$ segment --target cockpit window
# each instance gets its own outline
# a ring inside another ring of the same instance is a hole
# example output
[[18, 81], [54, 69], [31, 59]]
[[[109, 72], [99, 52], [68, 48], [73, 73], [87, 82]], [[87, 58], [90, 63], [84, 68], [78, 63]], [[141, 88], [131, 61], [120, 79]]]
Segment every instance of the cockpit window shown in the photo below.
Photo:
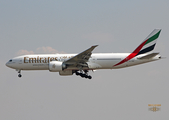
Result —
[[10, 59], [9, 62], [12, 62], [12, 59]]

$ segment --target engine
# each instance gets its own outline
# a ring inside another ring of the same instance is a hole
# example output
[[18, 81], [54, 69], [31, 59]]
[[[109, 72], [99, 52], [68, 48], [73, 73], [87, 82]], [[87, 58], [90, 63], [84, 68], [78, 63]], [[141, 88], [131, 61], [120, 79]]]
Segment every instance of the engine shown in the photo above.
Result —
[[63, 70], [66, 69], [66, 65], [62, 62], [58, 61], [51, 61], [49, 64], [49, 71], [52, 72], [58, 72]]

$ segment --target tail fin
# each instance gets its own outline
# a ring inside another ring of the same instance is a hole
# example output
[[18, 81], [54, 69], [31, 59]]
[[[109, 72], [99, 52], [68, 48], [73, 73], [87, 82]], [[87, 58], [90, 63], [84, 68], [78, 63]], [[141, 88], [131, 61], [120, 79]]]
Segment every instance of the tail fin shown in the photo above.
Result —
[[127, 61], [140, 54], [143, 54], [149, 52], [153, 50], [156, 44], [157, 38], [158, 38], [161, 31], [161, 29], [154, 29], [142, 43], [129, 55], [124, 59], [118, 63], [113, 66], [115, 66], [119, 65]]
[[157, 38], [158, 38], [161, 31], [161, 29], [154, 29], [142, 43], [133, 51], [133, 53], [137, 53], [137, 55], [142, 54], [149, 52], [153, 50], [156, 44]]

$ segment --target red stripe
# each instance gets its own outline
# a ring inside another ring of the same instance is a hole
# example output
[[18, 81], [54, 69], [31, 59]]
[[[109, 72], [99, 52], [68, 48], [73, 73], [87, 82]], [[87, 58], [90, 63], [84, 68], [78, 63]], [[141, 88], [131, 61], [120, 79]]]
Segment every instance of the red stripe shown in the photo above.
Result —
[[129, 60], [135, 57], [139, 52], [145, 44], [146, 43], [148, 39], [146, 40], [140, 45], [128, 56], [124, 59], [118, 63], [113, 66], [116, 66], [128, 61]]

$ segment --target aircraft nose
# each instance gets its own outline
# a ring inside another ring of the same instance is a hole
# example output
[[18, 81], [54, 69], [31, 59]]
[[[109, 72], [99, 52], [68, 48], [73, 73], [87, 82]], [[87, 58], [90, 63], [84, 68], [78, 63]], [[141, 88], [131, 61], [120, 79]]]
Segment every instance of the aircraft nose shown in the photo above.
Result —
[[8, 68], [9, 67], [9, 63], [8, 62], [5, 64]]

